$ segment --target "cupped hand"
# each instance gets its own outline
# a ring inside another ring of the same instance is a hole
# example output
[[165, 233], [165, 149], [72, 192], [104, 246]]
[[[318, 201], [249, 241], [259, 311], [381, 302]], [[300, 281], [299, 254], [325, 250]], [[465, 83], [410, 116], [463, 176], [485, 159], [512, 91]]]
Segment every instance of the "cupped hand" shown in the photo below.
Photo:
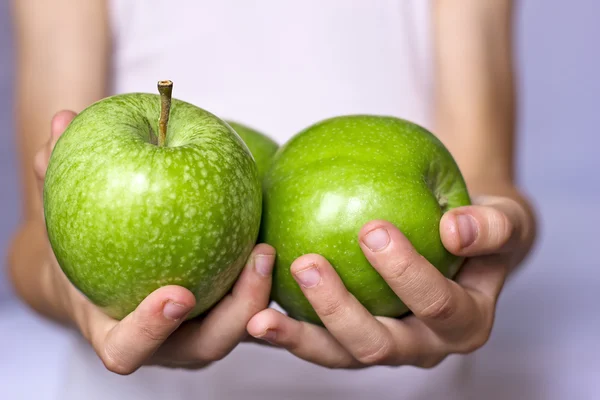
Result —
[[[166, 286], [158, 289], [145, 298], [133, 312], [120, 321], [110, 318], [80, 293], [68, 280], [59, 267], [49, 246], [50, 255], [48, 269], [53, 292], [61, 296], [60, 302], [74, 325], [91, 344], [101, 360], [110, 371], [120, 374], [129, 374], [147, 364], [187, 368], [200, 368], [224, 357], [247, 337], [246, 326], [251, 317], [268, 306], [271, 286], [271, 274], [275, 253], [271, 246], [260, 244], [255, 247], [231, 292], [225, 297], [202, 318], [185, 321], [186, 317], [195, 305], [195, 296], [188, 290], [179, 286]], [[76, 114], [69, 111], [63, 111], [53, 116], [50, 140], [37, 154], [35, 160], [35, 171], [41, 188], [52, 150], [59, 137]]]
[[371, 264], [413, 313], [400, 319], [372, 316], [346, 288], [332, 266], [321, 255], [309, 254], [298, 258], [291, 266], [292, 273], [325, 327], [295, 320], [273, 309], [263, 310], [251, 319], [246, 328], [251, 335], [286, 349], [302, 359], [331, 368], [359, 368], [375, 365], [410, 365], [431, 369], [452, 353], [469, 353], [483, 346], [490, 336], [497, 301], [508, 274], [525, 257], [533, 242], [535, 222], [529, 204], [509, 185], [505, 196], [487, 196], [475, 198], [474, 205], [449, 210], [443, 217], [440, 224], [440, 232], [443, 244], [449, 251], [467, 258], [455, 280], [447, 279], [421, 255], [414, 248], [406, 237], [393, 225], [385, 221], [370, 221], [359, 232], [359, 244]]

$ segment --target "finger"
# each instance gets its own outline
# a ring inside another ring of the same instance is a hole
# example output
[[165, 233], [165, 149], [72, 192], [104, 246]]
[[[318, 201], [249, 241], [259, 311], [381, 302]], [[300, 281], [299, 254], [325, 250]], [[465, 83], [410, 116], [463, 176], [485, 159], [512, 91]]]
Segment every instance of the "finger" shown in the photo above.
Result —
[[468, 259], [462, 267], [455, 279], [458, 284], [472, 293], [480, 293], [488, 297], [494, 304], [498, 297], [507, 277], [509, 265], [507, 258], [500, 255], [492, 255], [473, 258]]
[[343, 347], [349, 351], [355, 359], [364, 364], [374, 364], [385, 363], [387, 359], [391, 357], [394, 349], [390, 334], [353, 295], [348, 292], [340, 278], [328, 261], [321, 256], [314, 254], [309, 254], [296, 259], [291, 267], [291, 271], [304, 294], [327, 329]]
[[484, 345], [489, 338], [494, 323], [497, 300], [504, 285], [508, 273], [509, 267], [507, 258], [499, 255], [468, 258], [456, 277], [457, 284], [464, 288], [473, 300], [474, 306], [470, 314], [472, 322], [470, 328], [463, 330], [465, 336], [462, 341], [456, 342], [453, 350], [457, 352], [468, 353], [477, 349]]
[[43, 183], [48, 165], [50, 156], [50, 151], [49, 140], [44, 146], [37, 151], [34, 157], [34, 169], [35, 175], [38, 180], [40, 184], [40, 188]]
[[151, 293], [134, 311], [119, 322], [111, 319], [96, 312], [88, 316], [92, 318], [88, 322], [89, 330], [87, 334], [95, 349], [109, 371], [124, 375], [131, 374], [144, 364], [169, 336], [174, 331], [178, 328], [195, 305], [195, 296], [188, 290], [179, 286], [165, 286]]
[[253, 316], [247, 326], [248, 333], [253, 337], [286, 349], [296, 356], [309, 362], [330, 368], [355, 368], [362, 365], [325, 329], [316, 325], [295, 320], [273, 309], [266, 309]]
[[77, 114], [72, 111], [65, 110], [56, 113], [52, 119], [49, 139], [36, 154], [34, 160], [34, 170], [38, 179], [43, 181], [45, 175], [52, 151], [58, 139], [72, 120], [74, 119]]
[[197, 365], [199, 361], [208, 363], [219, 360], [231, 352], [246, 335], [246, 326], [248, 322], [254, 315], [268, 306], [271, 287], [271, 274], [275, 257], [275, 251], [270, 245], [260, 244], [255, 247], [231, 293], [224, 298], [200, 323], [191, 322], [181, 327], [154, 356], [157, 361], [168, 360], [178, 363], [187, 364], [192, 363]]
[[385, 280], [391, 288], [413, 313], [419, 319], [432, 329], [443, 334], [455, 331], [457, 326], [464, 327], [471, 321], [471, 313], [474, 306], [472, 298], [458, 284], [449, 280], [438, 270], [416, 251], [408, 239], [391, 223], [384, 221], [371, 221], [363, 226], [359, 234], [359, 241], [363, 252], [371, 264]]
[[[300, 358], [312, 363], [330, 368], [343, 368], [350, 369], [361, 368], [373, 363], [364, 364], [355, 359], [326, 329], [316, 325], [295, 320], [272, 309], [267, 309], [254, 316], [250, 321], [247, 328], [250, 335], [254, 337], [285, 349]], [[390, 332], [396, 345], [397, 351], [389, 358], [388, 363], [395, 365], [409, 365], [427, 368], [432, 368], [445, 358], [444, 345], [432, 331], [414, 317], [408, 317], [403, 320], [381, 317], [377, 317], [381, 324], [385, 326]]]
[[486, 197], [483, 205], [475, 205], [456, 208], [445, 213], [440, 222], [440, 233], [443, 244], [452, 253], [462, 256], [474, 256], [497, 253], [507, 253], [512, 251], [520, 244], [520, 240], [524, 237], [525, 224], [527, 220], [525, 211], [519, 203], [509, 198], [495, 197]]
[[55, 142], [66, 129], [71, 122], [77, 115], [74, 111], [68, 110], [62, 110], [55, 114], [52, 119], [51, 126], [51, 137]]
[[413, 315], [400, 319], [381, 317], [376, 317], [380, 322], [388, 328], [398, 349], [395, 361], [396, 365], [410, 365], [425, 368], [432, 368], [441, 362], [452, 351], [451, 347], [437, 334], [421, 320]]

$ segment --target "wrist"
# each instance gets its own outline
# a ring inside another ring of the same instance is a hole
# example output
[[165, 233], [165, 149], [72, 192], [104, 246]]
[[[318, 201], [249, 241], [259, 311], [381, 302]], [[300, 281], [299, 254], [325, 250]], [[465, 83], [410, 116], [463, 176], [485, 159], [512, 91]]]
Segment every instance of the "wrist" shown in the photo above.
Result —
[[486, 195], [487, 196], [505, 196], [509, 197], [520, 196], [520, 193], [513, 180], [509, 178], [499, 177], [495, 178], [489, 177], [484, 178], [480, 177], [474, 178], [465, 174], [465, 180], [470, 194], [474, 197]]
[[22, 224], [14, 236], [9, 251], [8, 267], [10, 280], [17, 295], [22, 301], [39, 314], [62, 323], [69, 323], [70, 317], [69, 302], [67, 298], [68, 290], [63, 290], [57, 282], [57, 265], [53, 265], [54, 259], [45, 232], [43, 221], [31, 220]]

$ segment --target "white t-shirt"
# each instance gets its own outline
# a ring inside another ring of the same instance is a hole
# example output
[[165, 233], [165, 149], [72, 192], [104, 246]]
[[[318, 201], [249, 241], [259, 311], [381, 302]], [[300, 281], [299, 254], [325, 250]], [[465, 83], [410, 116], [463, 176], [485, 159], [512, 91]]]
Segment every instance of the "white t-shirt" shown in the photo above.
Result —
[[[112, 92], [156, 91], [156, 82], [161, 79], [174, 80], [174, 97], [191, 102], [223, 118], [234, 119], [263, 131], [281, 143], [305, 127], [322, 119], [342, 114], [365, 113], [395, 115], [429, 126], [431, 121], [432, 57], [430, 31], [430, 3], [425, 0], [311, 0], [296, 1], [264, 0], [175, 1], [140, 0], [111, 0], [110, 5], [113, 36]], [[378, 367], [357, 371], [333, 371], [307, 363], [280, 349], [271, 349], [252, 344], [242, 344], [223, 360], [204, 370], [191, 371], [145, 368], [128, 377], [117, 376], [107, 371], [83, 339], [74, 339], [61, 399], [278, 399], [451, 399], [469, 373], [469, 357], [450, 357], [435, 370]]]

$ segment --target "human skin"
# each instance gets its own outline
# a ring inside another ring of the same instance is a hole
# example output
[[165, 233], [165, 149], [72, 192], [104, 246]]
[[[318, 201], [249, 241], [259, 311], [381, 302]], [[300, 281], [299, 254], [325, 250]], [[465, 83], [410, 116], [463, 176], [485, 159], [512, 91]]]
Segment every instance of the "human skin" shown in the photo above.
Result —
[[[233, 291], [201, 322], [180, 326], [185, 315], [194, 306], [192, 294], [177, 286], [166, 286], [151, 294], [134, 312], [120, 322], [108, 318], [74, 289], [59, 269], [49, 247], [44, 226], [40, 192], [49, 155], [58, 137], [76, 113], [107, 94], [110, 41], [106, 3], [56, 0], [50, 4], [21, 0], [13, 2], [17, 56], [16, 108], [24, 214], [11, 246], [9, 266], [13, 284], [19, 296], [38, 313], [77, 329], [88, 339], [108, 369], [126, 375], [147, 364], [198, 368], [227, 355], [247, 334], [274, 344], [310, 362], [333, 368], [358, 368], [373, 365], [413, 365], [431, 368], [452, 353], [470, 353], [486, 343], [493, 325], [496, 304], [506, 279], [528, 254], [535, 237], [535, 215], [527, 199], [516, 186], [514, 172], [514, 117], [515, 98], [512, 65], [511, 30], [512, 1], [483, 2], [476, 0], [438, 0], [433, 3], [435, 66], [435, 125], [432, 129], [453, 154], [466, 180], [474, 205], [451, 210], [443, 216], [440, 226], [441, 241], [450, 252], [468, 258], [455, 282], [446, 279], [420, 257], [399, 230], [384, 220], [366, 223], [356, 239], [371, 263], [414, 314], [400, 320], [371, 316], [345, 289], [332, 267], [320, 255], [308, 254], [296, 260], [290, 268], [306, 296], [326, 326], [322, 327], [297, 321], [267, 307], [271, 271], [275, 250], [266, 244], [257, 246]], [[50, 137], [47, 124], [52, 120]]]
[[468, 258], [454, 281], [446, 278], [420, 255], [398, 229], [387, 221], [372, 221], [363, 226], [357, 238], [365, 256], [412, 313], [408, 318], [398, 319], [373, 316], [348, 292], [327, 260], [316, 254], [303, 255], [291, 265], [291, 271], [309, 301], [323, 323], [324, 327], [294, 320], [273, 309], [264, 310], [252, 318], [247, 328], [251, 335], [277, 345], [308, 361], [332, 368], [359, 368], [375, 365], [410, 365], [427, 368], [436, 366], [451, 353], [471, 353], [486, 344], [493, 326], [496, 304], [507, 277], [521, 263], [533, 245], [536, 225], [533, 208], [516, 186], [514, 173], [515, 101], [511, 38], [512, 1], [481, 2], [477, 0], [437, 0], [433, 4], [435, 55], [435, 132], [452, 153], [463, 173], [474, 205], [456, 208], [445, 213], [440, 223], [440, 234], [444, 245], [451, 253]]

